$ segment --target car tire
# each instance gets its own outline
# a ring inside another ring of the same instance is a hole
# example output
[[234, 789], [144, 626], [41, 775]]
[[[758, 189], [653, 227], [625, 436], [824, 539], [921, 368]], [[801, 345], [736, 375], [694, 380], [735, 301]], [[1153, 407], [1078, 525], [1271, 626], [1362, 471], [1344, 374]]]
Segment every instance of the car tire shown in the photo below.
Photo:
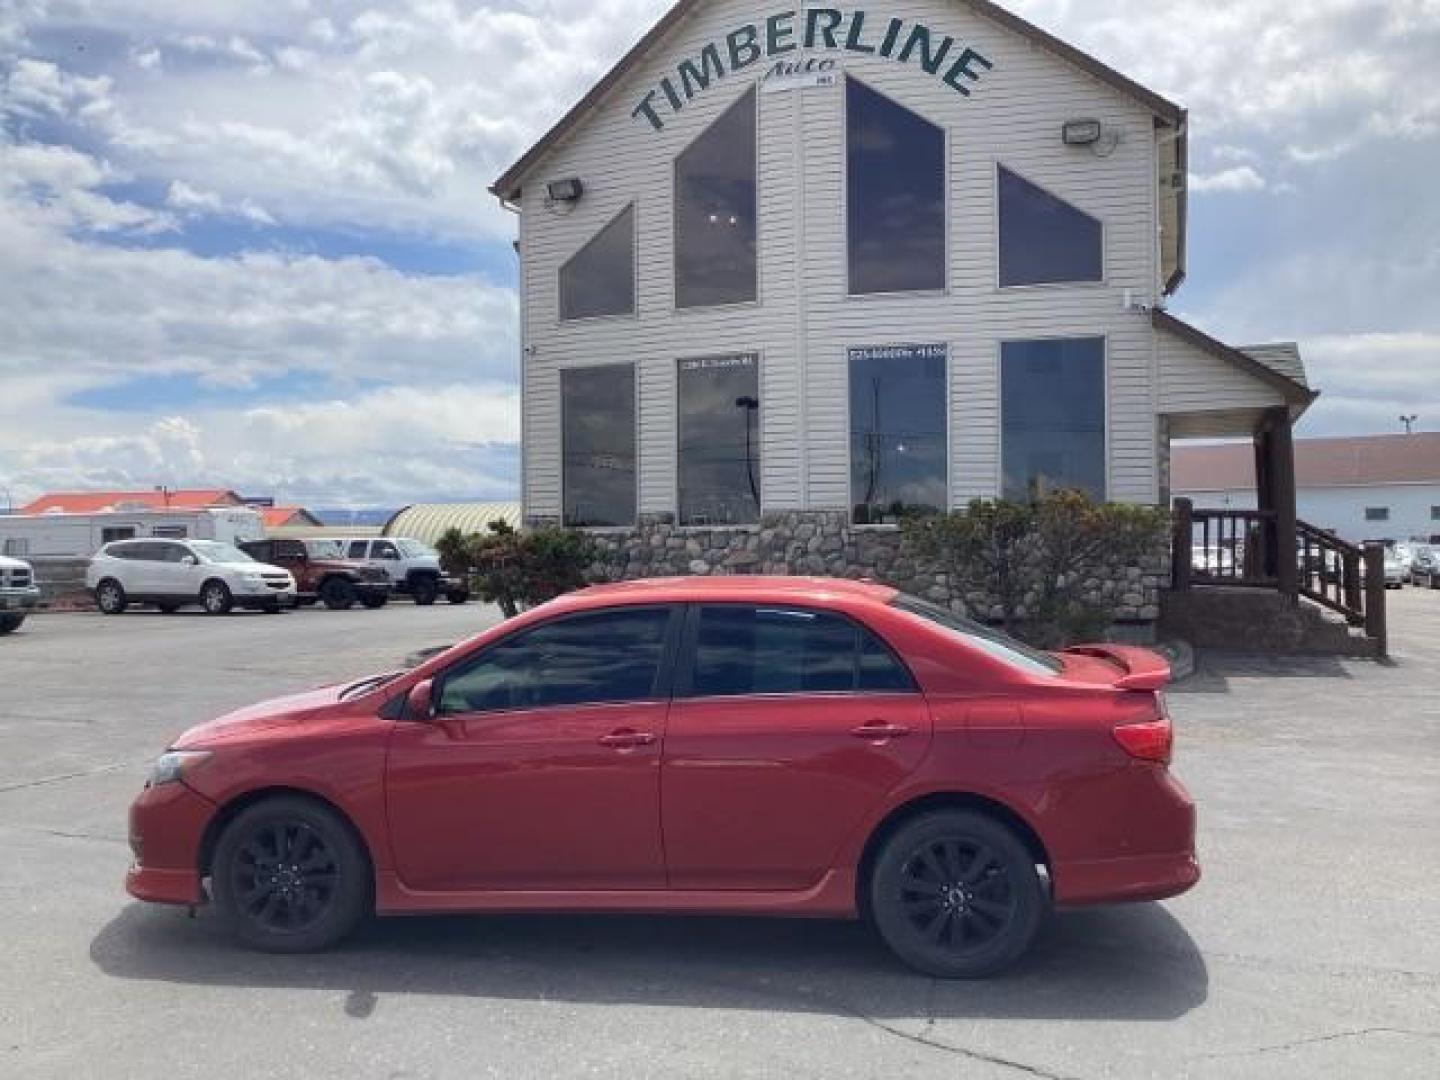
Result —
[[21, 627], [25, 621], [27, 615], [21, 614], [8, 613], [0, 616], [0, 636], [8, 635]]
[[213, 579], [203, 584], [200, 595], [200, 602], [206, 613], [212, 615], [226, 615], [233, 609], [233, 597], [229, 588], [222, 580]]
[[330, 808], [306, 798], [283, 796], [266, 799], [242, 811], [222, 832], [211, 865], [211, 890], [219, 917], [230, 933], [246, 946], [269, 952], [296, 953], [323, 950], [346, 938], [373, 910], [373, 873], [366, 851], [350, 825]]
[[983, 978], [1009, 968], [1026, 952], [1039, 930], [1049, 903], [1032, 854], [1014, 831], [993, 817], [974, 811], [950, 810], [923, 814], [901, 825], [883, 844], [868, 882], [870, 915], [882, 939], [903, 962], [922, 972], [940, 978]]
[[468, 591], [460, 590], [450, 590], [446, 592], [446, 598], [449, 603], [453, 605], [462, 605], [467, 603], [470, 599], [470, 595]]
[[415, 604], [421, 606], [429, 606], [435, 604], [439, 591], [438, 583], [435, 578], [428, 576], [422, 576], [414, 579], [411, 585], [412, 598]]
[[355, 589], [352, 583], [342, 578], [332, 577], [324, 582], [320, 591], [320, 597], [327, 609], [334, 610], [347, 610], [355, 604], [357, 599]]
[[368, 609], [376, 609], [383, 608], [388, 603], [388, 596], [383, 595], [377, 596], [368, 596], [362, 599], [363, 606]]
[[118, 615], [123, 613], [128, 606], [129, 602], [124, 589], [119, 582], [113, 579], [107, 578], [98, 583], [95, 592], [96, 603], [99, 610], [106, 615]]

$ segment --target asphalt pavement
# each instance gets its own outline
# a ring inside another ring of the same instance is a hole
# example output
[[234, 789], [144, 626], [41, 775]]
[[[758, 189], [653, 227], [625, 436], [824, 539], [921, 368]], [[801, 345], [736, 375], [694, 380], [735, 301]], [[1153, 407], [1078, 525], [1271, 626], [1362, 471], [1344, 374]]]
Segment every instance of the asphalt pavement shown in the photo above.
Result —
[[210, 915], [134, 903], [124, 894], [125, 812], [151, 758], [183, 727], [254, 700], [394, 666], [408, 653], [480, 631], [498, 616], [478, 605], [262, 615], [38, 615], [0, 645], [0, 836], [0, 1077], [212, 1078], [673, 1077], [1416, 1077], [1440, 1077], [1440, 591], [1391, 593], [1392, 663], [1208, 655], [1170, 698], [1178, 732], [1176, 771], [1200, 803], [1203, 882], [1176, 901], [1059, 914], [1018, 971], [983, 983], [942, 983], [900, 968], [862, 925], [823, 921], [557, 916], [380, 920], [335, 953], [291, 958], [252, 954], [228, 944]]

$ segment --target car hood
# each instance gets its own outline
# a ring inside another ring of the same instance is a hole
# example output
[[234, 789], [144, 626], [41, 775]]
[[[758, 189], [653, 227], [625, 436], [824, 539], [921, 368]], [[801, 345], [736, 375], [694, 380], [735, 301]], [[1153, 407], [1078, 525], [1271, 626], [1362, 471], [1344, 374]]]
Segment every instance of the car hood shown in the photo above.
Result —
[[187, 729], [172, 744], [173, 749], [195, 749], [243, 738], [257, 732], [312, 722], [323, 716], [323, 709], [337, 703], [346, 684], [336, 684], [247, 706], [212, 720]]

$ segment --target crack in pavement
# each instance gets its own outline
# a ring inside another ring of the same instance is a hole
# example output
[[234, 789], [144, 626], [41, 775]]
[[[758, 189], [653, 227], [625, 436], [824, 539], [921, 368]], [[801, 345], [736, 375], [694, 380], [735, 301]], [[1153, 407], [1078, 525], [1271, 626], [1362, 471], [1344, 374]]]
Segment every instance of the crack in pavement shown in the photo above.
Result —
[[1435, 1032], [1384, 1026], [1377, 1026], [1336, 1032], [1243, 1050], [1221, 1051], [1194, 1056], [1201, 1060], [1245, 1057], [1285, 1051], [1311, 1045], [1351, 1038], [1365, 1037], [1378, 1034], [1390, 1034], [1425, 1039], [1440, 1039], [1440, 1032]]
[[92, 841], [119, 844], [128, 844], [128, 839], [124, 837], [63, 830], [39, 826], [21, 825], [17, 826], [0, 826], [4, 830], [36, 834], [67, 839]]
[[141, 765], [144, 762], [118, 762], [92, 769], [54, 775], [31, 780], [0, 785], [0, 795], [22, 790], [110, 773]]

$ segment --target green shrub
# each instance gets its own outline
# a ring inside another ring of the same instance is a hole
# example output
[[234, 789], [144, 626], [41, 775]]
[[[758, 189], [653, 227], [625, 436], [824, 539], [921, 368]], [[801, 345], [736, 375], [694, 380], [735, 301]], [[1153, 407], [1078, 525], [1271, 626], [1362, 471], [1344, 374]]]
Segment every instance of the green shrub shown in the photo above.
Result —
[[580, 532], [553, 526], [520, 532], [502, 521], [492, 521], [486, 533], [464, 536], [452, 528], [436, 544], [447, 570], [468, 575], [477, 594], [485, 601], [496, 603], [507, 617], [586, 584], [586, 570], [595, 557], [591, 541]]

